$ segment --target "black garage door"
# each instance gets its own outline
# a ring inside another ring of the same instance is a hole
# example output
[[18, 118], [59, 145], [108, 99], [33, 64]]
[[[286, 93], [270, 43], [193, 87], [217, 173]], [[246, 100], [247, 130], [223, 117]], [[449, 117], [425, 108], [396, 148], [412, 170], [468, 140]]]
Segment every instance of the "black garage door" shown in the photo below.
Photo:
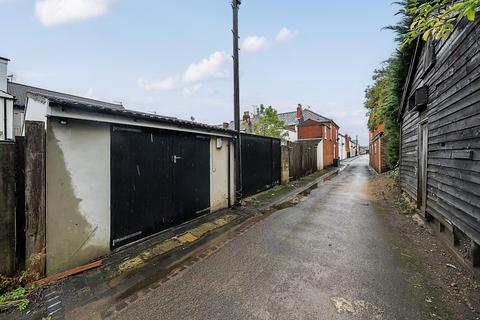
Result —
[[241, 149], [242, 171], [242, 192], [243, 196], [249, 196], [270, 188], [280, 182], [281, 168], [281, 144], [280, 139], [261, 136], [257, 136], [248, 134], [241, 134]]
[[154, 129], [119, 126], [112, 126], [111, 135], [111, 247], [114, 248], [136, 240], [192, 219], [210, 211], [209, 137], [195, 134]]

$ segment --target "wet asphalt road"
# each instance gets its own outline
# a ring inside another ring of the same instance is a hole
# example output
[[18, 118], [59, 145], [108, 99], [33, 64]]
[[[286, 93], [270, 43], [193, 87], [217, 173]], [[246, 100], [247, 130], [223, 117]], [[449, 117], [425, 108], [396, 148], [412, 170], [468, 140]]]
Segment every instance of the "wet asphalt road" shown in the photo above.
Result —
[[389, 241], [389, 229], [370, 203], [368, 197], [367, 184], [370, 173], [367, 167], [367, 157], [362, 157], [353, 161], [336, 177], [313, 190], [308, 198], [296, 206], [281, 210], [261, 221], [243, 234], [235, 238], [208, 258], [195, 264], [127, 308], [118, 315], [119, 319], [349, 319], [418, 319], [422, 318], [398, 266]]

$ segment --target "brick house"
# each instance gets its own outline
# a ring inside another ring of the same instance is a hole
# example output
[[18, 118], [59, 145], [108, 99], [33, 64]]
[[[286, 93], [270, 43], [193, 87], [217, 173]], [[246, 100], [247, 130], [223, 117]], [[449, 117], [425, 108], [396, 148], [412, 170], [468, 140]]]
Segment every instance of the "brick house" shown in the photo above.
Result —
[[[337, 124], [332, 120], [322, 116], [308, 109], [304, 110], [300, 104], [298, 104], [296, 112], [294, 112], [279, 114], [279, 117], [286, 122], [291, 130], [296, 128], [297, 140], [316, 139], [323, 138], [323, 162], [324, 166], [328, 166], [333, 165], [333, 160], [339, 158], [339, 149], [338, 140], [339, 128]], [[296, 123], [292, 123], [291, 121], [285, 121], [287, 120], [292, 117], [292, 113], [295, 115]]]
[[384, 124], [380, 124], [374, 131], [369, 132], [369, 150], [370, 166], [378, 173], [382, 173], [388, 170], [385, 157], [385, 151]]
[[313, 120], [309, 119], [304, 122], [298, 126], [298, 140], [307, 139], [314, 139], [323, 138], [323, 152], [324, 166], [328, 166], [333, 165], [333, 160], [339, 158], [338, 135], [338, 126], [331, 120], [324, 122], [320, 122]]

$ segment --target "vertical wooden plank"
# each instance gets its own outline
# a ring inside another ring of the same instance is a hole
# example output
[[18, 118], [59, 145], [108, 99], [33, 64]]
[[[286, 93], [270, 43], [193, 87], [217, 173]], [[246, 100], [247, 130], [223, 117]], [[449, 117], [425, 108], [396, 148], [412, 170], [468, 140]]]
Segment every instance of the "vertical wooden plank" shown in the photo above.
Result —
[[12, 142], [0, 142], [0, 225], [2, 229], [0, 233], [0, 274], [11, 275], [15, 272], [15, 144]]
[[290, 176], [289, 169], [289, 149], [288, 145], [286, 146], [281, 146], [281, 184], [283, 185], [288, 184], [289, 180], [289, 174]]
[[45, 234], [46, 222], [45, 183], [45, 145], [46, 141], [45, 130], [45, 123], [37, 121], [25, 121], [25, 212], [26, 242], [26, 268], [33, 272], [37, 272], [39, 276], [45, 275]]
[[16, 207], [16, 249], [15, 247], [16, 255], [16, 264], [17, 270], [23, 270], [25, 267], [25, 163], [24, 136], [17, 136], [15, 139], [15, 185]]

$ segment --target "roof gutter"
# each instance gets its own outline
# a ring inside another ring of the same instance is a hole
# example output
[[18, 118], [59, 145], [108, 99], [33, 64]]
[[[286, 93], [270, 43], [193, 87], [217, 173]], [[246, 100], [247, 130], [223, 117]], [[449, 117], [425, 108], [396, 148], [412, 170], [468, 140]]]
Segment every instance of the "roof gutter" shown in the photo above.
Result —
[[[48, 115], [52, 117], [79, 119], [117, 123], [121, 124], [142, 126], [155, 127], [171, 130], [179, 129], [182, 131], [191, 131], [197, 133], [210, 133], [211, 135], [227, 137], [231, 138], [235, 137], [235, 131], [217, 128], [207, 125], [192, 123], [176, 119], [168, 118], [162, 118], [138, 112], [122, 109], [113, 109], [94, 106], [86, 106], [79, 104], [56, 100], [47, 98], [49, 101], [49, 107], [50, 111]], [[101, 120], [102, 114], [104, 118], [106, 115], [119, 117], [117, 121], [111, 118], [105, 118]], [[138, 121], [143, 121], [152, 123], [150, 125], [146, 124], [136, 123]], [[120, 118], [131, 119], [123, 121]], [[72, 110], [74, 113], [67, 113]], [[54, 111], [55, 108], [59, 111]]]

